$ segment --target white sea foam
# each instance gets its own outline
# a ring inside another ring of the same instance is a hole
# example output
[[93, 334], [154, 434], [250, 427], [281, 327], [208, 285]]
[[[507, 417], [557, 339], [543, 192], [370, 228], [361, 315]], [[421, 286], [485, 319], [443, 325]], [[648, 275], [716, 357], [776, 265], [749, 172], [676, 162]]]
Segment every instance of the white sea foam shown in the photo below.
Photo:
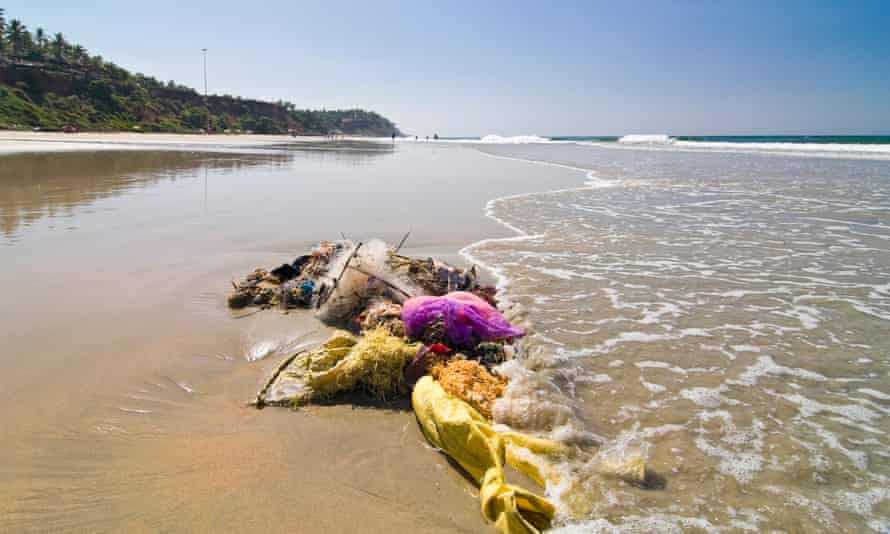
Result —
[[618, 139], [618, 142], [624, 144], [663, 145], [673, 144], [675, 139], [665, 134], [629, 134]]
[[[494, 212], [494, 206], [498, 203], [509, 200], [522, 198], [534, 195], [572, 191], [579, 191], [619, 185], [617, 181], [605, 181], [595, 176], [594, 171], [578, 167], [548, 162], [501, 156], [480, 152], [482, 154], [489, 157], [514, 161], [521, 161], [534, 164], [568, 169], [585, 173], [585, 184], [575, 188], [508, 195], [492, 199], [487, 202], [484, 212], [487, 217], [516, 233], [516, 236], [504, 238], [488, 238], [472, 243], [461, 249], [459, 253], [468, 263], [477, 265], [493, 274], [497, 280], [496, 287], [500, 291], [506, 288], [509, 282], [503, 270], [482, 261], [473, 255], [472, 251], [489, 243], [532, 240], [544, 236], [538, 235], [531, 235], [525, 231], [496, 216]], [[510, 304], [509, 300], [505, 297], [504, 304]]]
[[520, 144], [543, 143], [548, 143], [552, 141], [550, 139], [534, 135], [501, 136], [493, 134], [489, 134], [480, 138], [477, 142], [481, 143], [492, 144]]
[[[889, 395], [880, 386], [883, 335], [874, 321], [875, 341], [867, 346], [854, 319], [858, 311], [877, 319], [890, 319], [890, 274], [880, 260], [863, 267], [887, 247], [874, 242], [890, 228], [885, 216], [890, 195], [879, 187], [860, 203], [860, 181], [824, 182], [827, 176], [791, 175], [788, 184], [754, 176], [760, 189], [749, 188], [732, 166], [708, 170], [712, 175], [660, 181], [661, 169], [636, 171], [627, 152], [616, 157], [614, 167], [604, 166], [611, 180], [598, 180], [586, 169], [518, 157], [488, 156], [588, 172], [593, 186], [507, 196], [489, 203], [485, 214], [517, 232], [511, 245], [472, 250], [513, 281], [509, 297], [523, 300], [541, 331], [527, 339], [530, 357], [515, 364], [525, 372], [513, 377], [507, 399], [495, 406], [495, 419], [526, 430], [565, 428], [576, 433], [575, 416], [603, 417], [599, 423], [619, 433], [625, 425], [663, 413], [677, 414], [677, 433], [668, 445], [659, 437], [644, 436], [655, 447], [667, 446], [683, 466], [664, 470], [676, 488], [689, 482], [691, 466], [711, 479], [728, 477], [748, 486], [751, 496], [763, 491], [757, 473], [811, 471], [812, 480], [827, 486], [805, 508], [822, 507], [824, 527], [840, 506], [829, 499], [839, 489], [860, 493], [876, 483], [870, 479], [853, 488], [829, 479], [847, 469], [881, 473]], [[719, 528], [752, 530], [775, 515], [767, 512], [759, 519], [745, 514], [741, 500], [696, 492], [672, 508], [640, 506], [650, 521], [669, 511], [673, 528], [698, 505], [725, 507]], [[599, 526], [626, 532], [630, 516], [620, 506], [636, 507], [636, 496], [609, 482], [585, 480], [584, 491], [594, 491], [600, 503], [594, 513], [613, 518]], [[555, 157], [573, 153], [571, 147], [489, 148], [491, 152], [540, 154], [551, 149]], [[649, 150], [655, 162], [658, 150], [693, 152], [673, 145], [628, 144], [627, 150]], [[843, 360], [852, 365], [862, 355], [872, 356], [851, 369], [842, 369], [826, 360], [843, 348]], [[847, 507], [863, 521], [877, 521], [878, 513], [856, 503]], [[569, 494], [556, 500], [559, 524], [565, 525]], [[782, 158], [737, 158], [761, 165], [787, 165]], [[577, 401], [599, 399], [606, 408], [594, 412]], [[882, 177], [883, 168], [862, 168], [865, 178]], [[789, 492], [776, 502], [788, 507], [796, 498]], [[595, 193], [589, 190], [604, 184], [615, 188]], [[817, 198], [825, 186], [832, 189], [828, 196]], [[594, 374], [600, 366], [609, 368], [609, 374]], [[857, 228], [869, 233], [849, 239]], [[861, 431], [873, 437], [855, 442]], [[677, 367], [687, 360], [699, 367]]]
[[734, 380], [730, 380], [729, 383], [747, 386], [752, 386], [756, 385], [759, 378], [769, 375], [778, 376], [792, 376], [804, 379], [821, 382], [828, 380], [825, 376], [805, 369], [785, 367], [778, 364], [768, 355], [759, 357], [755, 363], [750, 366]]
[[879, 391], [867, 388], [862, 388], [857, 391], [881, 400], [890, 401], [890, 395], [883, 393]]
[[650, 393], [655, 394], [661, 393], [666, 391], [668, 388], [660, 384], [648, 382], [641, 378], [640, 382]]
[[779, 394], [772, 392], [774, 396], [795, 404], [799, 407], [800, 414], [804, 417], [811, 417], [817, 414], [825, 412], [839, 415], [842, 419], [863, 423], [869, 423], [881, 417], [880, 413], [857, 404], [837, 405], [824, 404], [799, 394]]
[[648, 368], [664, 369], [676, 373], [685, 375], [687, 374], [687, 370], [680, 367], [674, 366], [666, 362], [656, 361], [641, 361], [634, 364], [634, 365], [641, 369]]
[[830, 143], [791, 143], [775, 142], [753, 143], [698, 141], [687, 141], [677, 140], [674, 144], [679, 147], [683, 147], [740, 151], [798, 152], [840, 154], [878, 154], [890, 156], [890, 145], [884, 144], [852, 144]]
[[813, 518], [831, 531], [840, 531], [838, 524], [831, 509], [820, 502], [812, 500], [804, 496], [791, 491], [785, 488], [781, 488], [776, 486], [765, 486], [764, 489], [769, 492], [786, 497], [791, 502], [809, 511]]
[[725, 397], [722, 393], [729, 392], [729, 387], [722, 385], [714, 388], [698, 387], [688, 388], [680, 391], [681, 397], [694, 403], [699, 406], [707, 408], [717, 408], [724, 404], [731, 405], [739, 405], [739, 401]]
[[746, 430], [741, 430], [737, 428], [730, 413], [723, 410], [699, 413], [700, 420], [707, 421], [714, 419], [722, 420], [722, 436], [717, 444], [707, 441], [704, 430], [699, 430], [699, 435], [693, 442], [703, 453], [720, 459], [717, 468], [721, 473], [732, 476], [742, 484], [746, 484], [752, 481], [755, 474], [761, 470], [764, 460], [760, 453], [764, 447], [763, 432], [764, 424], [757, 419], [753, 419], [750, 429]]
[[620, 518], [620, 523], [612, 523], [605, 519], [597, 519], [566, 525], [550, 531], [554, 534], [622, 534], [631, 533], [635, 534], [656, 532], [668, 534], [680, 534], [687, 529], [706, 532], [715, 532], [720, 531], [705, 518], [676, 516], [667, 514], [654, 514], [646, 517], [632, 516], [624, 516]]
[[883, 160], [890, 159], [890, 145], [886, 144], [822, 143], [756, 142], [710, 141], [679, 140], [663, 134], [647, 134], [645, 135], [629, 135], [619, 138], [617, 143], [600, 141], [579, 141], [574, 144], [599, 148], [621, 148], [643, 150], [658, 150], [667, 148], [685, 152], [715, 152], [748, 153], [829, 158]]

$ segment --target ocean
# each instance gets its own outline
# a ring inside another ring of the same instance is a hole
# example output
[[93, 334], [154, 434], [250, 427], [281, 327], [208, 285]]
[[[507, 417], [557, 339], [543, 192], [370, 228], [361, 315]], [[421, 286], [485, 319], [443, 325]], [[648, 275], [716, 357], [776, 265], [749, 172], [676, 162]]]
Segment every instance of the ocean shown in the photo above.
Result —
[[805, 154], [817, 157], [833, 157], [837, 156], [854, 157], [890, 158], [890, 135], [842, 135], [838, 136], [820, 135], [722, 136], [704, 136], [653, 134], [632, 134], [621, 136], [542, 136], [532, 135], [502, 136], [493, 134], [481, 137], [457, 137], [443, 138], [441, 142], [451, 142], [480, 144], [574, 144], [614, 148], [661, 149], [669, 148], [674, 150], [767, 153], [792, 155]]
[[467, 247], [466, 256], [495, 270], [510, 301], [535, 328], [525, 347], [529, 356], [495, 417], [513, 426], [547, 432], [570, 442], [588, 432], [620, 454], [644, 454], [664, 488], [642, 489], [601, 479], [590, 464], [564, 466], [563, 483], [548, 490], [560, 504], [566, 525], [558, 532], [750, 531], [823, 532], [890, 532], [890, 387], [890, 137], [694, 137], [636, 136], [621, 138], [484, 138], [473, 147], [491, 156], [578, 170], [578, 187], [490, 200], [486, 213], [517, 233], [513, 238], [487, 240]]

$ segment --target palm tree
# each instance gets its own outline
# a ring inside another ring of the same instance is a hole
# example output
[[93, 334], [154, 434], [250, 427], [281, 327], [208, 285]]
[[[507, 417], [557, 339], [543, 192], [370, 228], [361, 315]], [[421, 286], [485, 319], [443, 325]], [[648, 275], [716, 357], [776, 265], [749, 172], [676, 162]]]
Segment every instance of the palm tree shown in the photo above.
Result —
[[25, 36], [27, 32], [25, 25], [18, 19], [11, 19], [7, 29], [7, 36], [13, 56], [21, 55], [25, 47]]
[[46, 36], [45, 32], [43, 28], [37, 28], [35, 31], [34, 37], [38, 50], [42, 53], [46, 46], [48, 40]]
[[73, 47], [72, 52], [73, 57], [76, 62], [83, 62], [87, 55], [87, 50], [83, 46], [79, 44]]
[[2, 57], [4, 53], [6, 46], [5, 33], [6, 29], [6, 25], [5, 12], [4, 8], [0, 8], [0, 57]]
[[64, 57], [64, 52], [67, 46], [67, 42], [66, 42], [62, 33], [56, 33], [53, 39], [50, 44], [52, 50], [55, 57], [57, 61], [62, 61]]

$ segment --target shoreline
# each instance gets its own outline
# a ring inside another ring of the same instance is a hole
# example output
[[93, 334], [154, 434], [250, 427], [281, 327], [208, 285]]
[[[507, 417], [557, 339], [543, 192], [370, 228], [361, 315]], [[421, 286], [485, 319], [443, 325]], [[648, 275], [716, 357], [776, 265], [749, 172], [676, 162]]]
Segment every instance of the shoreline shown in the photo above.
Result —
[[[483, 215], [516, 235], [505, 237], [488, 237], [470, 243], [460, 249], [457, 254], [469, 264], [476, 264], [489, 272], [495, 279], [498, 292], [505, 291], [511, 282], [506, 275], [499, 269], [473, 256], [472, 250], [490, 243], [498, 243], [524, 241], [543, 237], [545, 234], [532, 234], [494, 215], [493, 207], [496, 203], [512, 199], [535, 195], [590, 189], [608, 186], [604, 184], [599, 186], [594, 185], [598, 179], [593, 170], [567, 165], [523, 158], [491, 154], [474, 147], [474, 151], [491, 158], [566, 169], [584, 173], [586, 180], [576, 187], [520, 193], [500, 196], [488, 200], [483, 210]], [[501, 296], [503, 302], [508, 307], [513, 303], [507, 294]]]
[[338, 139], [334, 141], [324, 136], [304, 136], [249, 134], [194, 134], [122, 132], [96, 133], [86, 132], [74, 133], [6, 131], [0, 130], [0, 155], [27, 152], [60, 152], [76, 150], [137, 150], [198, 148], [203, 149], [258, 149], [279, 147], [283, 145], [314, 145], [347, 141], [361, 141], [371, 143], [382, 143], [380, 138], [351, 136]]

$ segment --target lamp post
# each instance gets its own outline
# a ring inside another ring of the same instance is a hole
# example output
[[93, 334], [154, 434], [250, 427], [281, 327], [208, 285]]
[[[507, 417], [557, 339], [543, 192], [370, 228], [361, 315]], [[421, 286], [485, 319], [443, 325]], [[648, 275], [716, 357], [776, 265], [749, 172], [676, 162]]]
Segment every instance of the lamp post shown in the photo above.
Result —
[[203, 54], [203, 65], [204, 87], [204, 95], [206, 100], [207, 94], [207, 69], [206, 64], [207, 48], [202, 48], [201, 50]]
[[207, 123], [205, 131], [209, 134], [211, 125], [210, 122], [209, 110], [209, 106], [207, 100], [207, 69], [206, 64], [207, 52], [207, 48], [202, 48], [203, 62], [204, 93], [204, 102], [208, 115], [207, 119]]

